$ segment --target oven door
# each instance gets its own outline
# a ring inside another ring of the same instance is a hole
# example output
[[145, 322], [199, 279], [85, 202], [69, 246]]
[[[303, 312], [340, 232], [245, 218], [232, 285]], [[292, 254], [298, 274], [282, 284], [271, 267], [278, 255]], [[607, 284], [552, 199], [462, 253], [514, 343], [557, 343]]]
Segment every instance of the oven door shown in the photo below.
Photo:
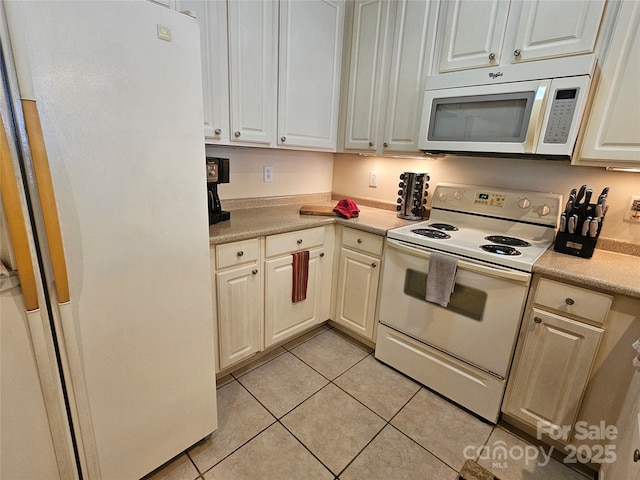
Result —
[[430, 253], [426, 248], [413, 246], [397, 240], [388, 239], [384, 262], [384, 271], [380, 294], [379, 322], [389, 327], [504, 379], [508, 370], [526, 299], [531, 276], [529, 273], [459, 259], [455, 286], [447, 308], [424, 300]]

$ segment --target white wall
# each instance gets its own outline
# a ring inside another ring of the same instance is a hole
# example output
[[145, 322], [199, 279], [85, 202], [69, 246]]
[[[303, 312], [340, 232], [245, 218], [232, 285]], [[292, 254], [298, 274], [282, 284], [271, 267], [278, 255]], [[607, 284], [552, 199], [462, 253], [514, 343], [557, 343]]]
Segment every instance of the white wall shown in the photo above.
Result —
[[[600, 168], [571, 166], [568, 162], [559, 162], [539, 160], [521, 160], [459, 157], [404, 159], [339, 154], [335, 156], [333, 174], [333, 192], [382, 201], [394, 202], [397, 198], [399, 174], [404, 171], [427, 172], [431, 175], [430, 194], [437, 182], [451, 182], [560, 193], [566, 198], [571, 189], [586, 184], [594, 190], [595, 198], [606, 185], [611, 188], [608, 201], [610, 206], [601, 236], [640, 243], [640, 224], [632, 224], [622, 221], [623, 214], [627, 207], [630, 195], [640, 195], [640, 173], [614, 172]], [[368, 187], [370, 170], [376, 170], [378, 177], [378, 188]]]
[[[207, 156], [215, 156], [230, 159], [230, 183], [219, 185], [218, 190], [221, 200], [306, 194], [332, 192], [332, 183], [334, 154], [330, 153], [237, 147], [229, 147], [206, 145]], [[269, 183], [263, 182], [263, 166], [273, 166], [273, 181]]]

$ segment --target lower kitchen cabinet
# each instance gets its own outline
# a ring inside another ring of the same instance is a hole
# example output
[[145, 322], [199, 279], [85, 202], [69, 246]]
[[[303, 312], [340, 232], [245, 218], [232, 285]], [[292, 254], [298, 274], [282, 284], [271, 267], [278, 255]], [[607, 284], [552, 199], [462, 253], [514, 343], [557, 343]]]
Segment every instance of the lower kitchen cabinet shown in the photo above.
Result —
[[216, 246], [216, 265], [215, 282], [217, 306], [216, 313], [218, 326], [219, 360], [220, 369], [224, 369], [262, 350], [263, 299], [262, 290], [263, 277], [259, 263], [260, 257], [259, 238], [244, 241]]
[[322, 270], [321, 262], [324, 258], [324, 252], [320, 249], [310, 250], [307, 293], [306, 299], [295, 303], [292, 300], [292, 256], [288, 255], [265, 261], [266, 278], [265, 299], [265, 346], [270, 346], [276, 343], [325, 320], [319, 318], [319, 302], [322, 294], [320, 274]]
[[572, 426], [575, 422], [603, 330], [599, 328], [551, 313], [533, 308], [523, 325], [524, 334], [518, 362], [511, 374], [510, 381], [503, 410], [517, 419], [536, 427], [540, 423], [553, 429], [558, 429], [564, 426]]
[[383, 241], [381, 236], [371, 234], [343, 227], [339, 258], [336, 301], [334, 321], [339, 324], [368, 340], [374, 341], [375, 312]]
[[[266, 237], [265, 286], [265, 347], [269, 347], [328, 319], [332, 268], [333, 235], [334, 227], [319, 227], [305, 230], [270, 236]], [[306, 299], [294, 303], [292, 299], [293, 275], [293, 254], [304, 250], [309, 250], [309, 259], [308, 278]]]

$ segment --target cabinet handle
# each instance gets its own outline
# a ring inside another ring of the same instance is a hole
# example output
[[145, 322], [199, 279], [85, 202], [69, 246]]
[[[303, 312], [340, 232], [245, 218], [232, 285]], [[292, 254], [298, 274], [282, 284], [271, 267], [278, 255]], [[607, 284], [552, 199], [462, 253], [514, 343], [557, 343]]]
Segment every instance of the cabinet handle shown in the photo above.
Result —
[[371, 264], [372, 269], [373, 268], [376, 268], [377, 266], [377, 262], [376, 264], [375, 262]]
[[540, 324], [538, 323], [542, 323], [542, 319], [541, 318], [536, 316], [533, 320], [535, 321], [533, 322]]
[[565, 299], [565, 303], [568, 305], [572, 305], [576, 302], [571, 298], [569, 297]]
[[491, 52], [493, 53], [490, 53], [488, 57], [490, 60], [494, 60], [495, 58], [495, 53]]
[[362, 239], [358, 238], [357, 241], [358, 244], [361, 244], [362, 243]]
[[241, 136], [241, 132], [240, 131], [236, 131], [235, 133], [234, 131], [234, 136], [237, 138]]
[[319, 254], [319, 258], [320, 256], [321, 258], [325, 256], [325, 254], [326, 253], [322, 252]]
[[281, 142], [286, 142], [286, 138], [287, 137], [283, 136], [280, 138]]
[[521, 50], [520, 49], [516, 49], [514, 52], [514, 56], [516, 57], [520, 56], [521, 52]]
[[221, 135], [222, 131], [222, 130], [218, 128], [216, 129], [215, 129], [214, 133], [217, 135]]
[[298, 245], [300, 245], [304, 242], [303, 241], [302, 239], [298, 239], [297, 242]]
[[244, 252], [242, 251], [238, 251], [237, 254], [238, 257], [242, 257], [244, 254]]
[[252, 271], [252, 275], [255, 275], [259, 272], [257, 271], [259, 270], [255, 269], [253, 270]]
[[374, 143], [371, 141], [369, 141], [368, 145], [370, 146], [368, 147], [373, 147]]

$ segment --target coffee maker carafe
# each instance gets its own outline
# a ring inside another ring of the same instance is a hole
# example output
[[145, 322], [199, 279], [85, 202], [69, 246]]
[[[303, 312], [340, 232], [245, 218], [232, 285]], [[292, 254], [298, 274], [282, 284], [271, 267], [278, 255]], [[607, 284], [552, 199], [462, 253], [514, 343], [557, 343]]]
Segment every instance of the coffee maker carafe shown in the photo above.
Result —
[[221, 221], [229, 220], [230, 216], [230, 212], [222, 210], [220, 201], [217, 189], [217, 185], [221, 183], [229, 183], [229, 159], [213, 157], [206, 157], [206, 164], [207, 185], [208, 203], [209, 225], [215, 224]]

